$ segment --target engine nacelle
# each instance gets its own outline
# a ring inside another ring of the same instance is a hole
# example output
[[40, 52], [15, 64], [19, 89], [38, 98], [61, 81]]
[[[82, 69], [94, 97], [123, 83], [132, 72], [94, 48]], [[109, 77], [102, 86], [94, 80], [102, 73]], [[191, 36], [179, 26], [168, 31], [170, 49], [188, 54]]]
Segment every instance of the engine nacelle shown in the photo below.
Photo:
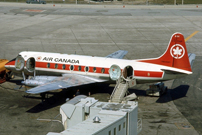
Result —
[[127, 81], [131, 81], [132, 80], [134, 75], [134, 71], [132, 66], [126, 66], [123, 70], [122, 74], [123, 78]]
[[26, 61], [26, 64], [24, 68], [24, 71], [26, 75], [34, 75], [35, 69], [35, 58], [31, 57]]
[[31, 57], [28, 59], [27, 60], [25, 65], [25, 61], [23, 57], [21, 56], [17, 56], [15, 62], [15, 70], [18, 72], [24, 72], [25, 75], [34, 75], [35, 69], [35, 58]]
[[109, 75], [112, 81], [113, 79], [114, 81], [119, 79], [121, 75], [122, 77], [122, 78], [126, 80], [127, 81], [131, 81], [132, 80], [134, 75], [132, 74], [134, 74], [133, 71], [134, 73], [132, 66], [126, 66], [123, 70], [122, 72], [121, 69], [118, 65], [112, 65], [109, 70]]
[[121, 75], [121, 68], [117, 65], [112, 65], [109, 70], [109, 73], [111, 80], [115, 80], [114, 81], [119, 79]]
[[15, 67], [16, 71], [23, 71], [25, 64], [24, 58], [20, 56], [17, 56], [15, 62]]

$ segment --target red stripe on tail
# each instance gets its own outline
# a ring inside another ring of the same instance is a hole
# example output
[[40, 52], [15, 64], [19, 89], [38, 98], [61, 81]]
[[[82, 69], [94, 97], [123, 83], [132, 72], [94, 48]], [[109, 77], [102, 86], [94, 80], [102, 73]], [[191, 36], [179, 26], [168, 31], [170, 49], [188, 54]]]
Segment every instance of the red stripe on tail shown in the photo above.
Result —
[[140, 62], [144, 62], [149, 63], [161, 65], [172, 67], [185, 70], [187, 71], [191, 71], [192, 73], [191, 67], [189, 61], [189, 59], [185, 42], [184, 37], [181, 33], [174, 33], [171, 37], [170, 42], [167, 49], [163, 55], [158, 58], [152, 59], [139, 60]]

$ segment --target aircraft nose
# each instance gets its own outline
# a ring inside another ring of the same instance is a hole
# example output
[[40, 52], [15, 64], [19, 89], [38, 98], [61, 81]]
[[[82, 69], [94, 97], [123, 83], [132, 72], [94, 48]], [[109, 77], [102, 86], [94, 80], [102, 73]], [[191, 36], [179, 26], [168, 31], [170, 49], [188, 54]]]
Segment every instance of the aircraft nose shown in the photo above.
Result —
[[5, 68], [7, 66], [11, 66], [15, 65], [15, 59], [11, 60], [5, 64]]

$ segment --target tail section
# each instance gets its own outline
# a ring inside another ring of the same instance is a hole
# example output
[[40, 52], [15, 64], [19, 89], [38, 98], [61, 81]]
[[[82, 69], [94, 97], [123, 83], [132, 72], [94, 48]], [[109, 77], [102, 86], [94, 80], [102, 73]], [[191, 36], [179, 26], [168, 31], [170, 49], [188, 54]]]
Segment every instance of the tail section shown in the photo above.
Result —
[[189, 60], [189, 56], [188, 55], [186, 46], [185, 42], [184, 37], [181, 33], [174, 33], [171, 37], [170, 42], [167, 49], [163, 55], [158, 58], [152, 59], [139, 60], [140, 62], [144, 62], [149, 63], [161, 65], [172, 67], [184, 70], [192, 72], [191, 67]]

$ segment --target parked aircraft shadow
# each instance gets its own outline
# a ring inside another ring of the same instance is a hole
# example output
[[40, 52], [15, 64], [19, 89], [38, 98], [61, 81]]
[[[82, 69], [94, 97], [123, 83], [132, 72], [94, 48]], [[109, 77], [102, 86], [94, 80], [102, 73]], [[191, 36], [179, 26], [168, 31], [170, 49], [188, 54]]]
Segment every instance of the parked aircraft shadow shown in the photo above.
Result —
[[[62, 92], [54, 93], [46, 93], [50, 96], [52, 96], [47, 98], [46, 96], [45, 100], [43, 100], [44, 101], [40, 103], [28, 110], [27, 112], [32, 113], [36, 113], [47, 110], [62, 104], [65, 103], [66, 98], [71, 98], [70, 94], [71, 95], [72, 95], [71, 92], [72, 91], [60, 91]], [[43, 99], [40, 97], [36, 97], [31, 95], [30, 97], [30, 95], [25, 98], [28, 98], [38, 99], [42, 100]], [[67, 96], [64, 96], [65, 95]]]
[[20, 83], [24, 80], [20, 79], [16, 79], [14, 80], [10, 80], [7, 82], [15, 83], [17, 85], [22, 85], [22, 83]]
[[[80, 91], [80, 95], [86, 95], [88, 96], [90, 92], [91, 95], [97, 93], [111, 93], [113, 89], [108, 86], [110, 85], [96, 84], [92, 84], [90, 85], [85, 85], [77, 87], [74, 87], [62, 90], [61, 92], [48, 92], [47, 94], [51, 96], [47, 98], [42, 102], [33, 107], [26, 112], [31, 113], [36, 113], [50, 109], [59, 105], [61, 105], [65, 103], [67, 98], [71, 99], [72, 98], [74, 97], [78, 89]], [[42, 99], [41, 97], [33, 95], [29, 95], [25, 97], [27, 98]]]
[[144, 90], [132, 89], [128, 89], [128, 90], [130, 94], [134, 93], [138, 96], [146, 96], [146, 91]]
[[173, 89], [168, 89], [168, 92], [160, 97], [159, 98], [156, 102], [159, 103], [164, 103], [176, 100], [181, 98], [186, 97], [187, 91], [188, 93], [189, 85], [181, 85]]
[[[40, 103], [28, 110], [27, 112], [32, 113], [36, 113], [50, 109], [59, 105], [61, 105], [65, 103], [67, 98], [71, 99], [72, 98], [73, 98], [76, 93], [76, 92], [79, 88], [80, 94], [89, 96], [89, 92], [92, 96], [93, 94], [102, 93], [107, 93], [111, 95], [112, 92], [114, 88], [109, 86], [108, 84], [92, 84], [90, 85], [85, 85], [77, 87], [74, 87], [63, 90], [60, 92], [51, 92], [47, 93], [51, 96], [47, 97], [43, 103]], [[156, 102], [159, 103], [164, 103], [175, 100], [181, 98], [186, 97], [187, 92], [189, 88], [189, 86], [187, 85], [181, 85], [173, 89], [169, 89], [167, 93], [160, 97]], [[133, 89], [129, 89], [129, 93], [134, 93], [138, 96], [146, 96], [146, 91], [144, 90]], [[41, 101], [41, 96], [29, 95], [26, 98], [40, 99]]]

